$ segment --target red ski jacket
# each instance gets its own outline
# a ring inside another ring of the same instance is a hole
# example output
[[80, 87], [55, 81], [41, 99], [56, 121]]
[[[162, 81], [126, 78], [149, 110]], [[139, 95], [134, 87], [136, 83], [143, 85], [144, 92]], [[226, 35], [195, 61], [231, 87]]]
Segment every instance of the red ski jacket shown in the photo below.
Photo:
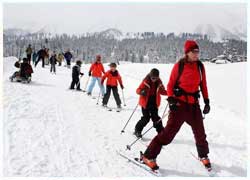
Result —
[[102, 77], [102, 73], [105, 74], [104, 68], [102, 64], [103, 63], [96, 63], [96, 62], [92, 64], [89, 71], [90, 71], [92, 76], [95, 77]]
[[[204, 65], [201, 66], [203, 66], [202, 71], [202, 73], [201, 73], [197, 64], [197, 62], [187, 62], [185, 59], [184, 63], [184, 67], [183, 70], [179, 79], [179, 87], [183, 89], [185, 92], [190, 93], [194, 93], [198, 91], [200, 86], [201, 88], [201, 91], [204, 99], [208, 99], [208, 94], [206, 78], [206, 74]], [[179, 97], [175, 97], [174, 94], [174, 87], [176, 83], [177, 77], [178, 77], [179, 63], [176, 63], [173, 68], [170, 77], [167, 87], [167, 95], [170, 97], [174, 97], [182, 101], [192, 104], [197, 103], [194, 97], [189, 95], [187, 96], [183, 95]], [[200, 84], [200, 82], [201, 83], [201, 87]], [[201, 79], [202, 76], [202, 81]]]
[[[167, 92], [164, 87], [160, 78], [157, 82], [156, 81], [157, 87], [154, 87], [154, 83], [151, 81], [149, 76], [147, 76], [142, 82], [138, 88], [137, 87], [136, 93], [139, 94], [140, 96], [139, 99], [139, 105], [146, 109], [149, 98], [151, 95], [155, 95], [153, 93], [157, 92], [156, 93], [156, 103], [157, 107], [159, 107], [161, 102], [161, 95], [167, 95]], [[146, 96], [144, 96], [140, 95], [140, 94], [142, 89], [145, 89], [147, 92]], [[152, 88], [156, 88], [156, 91], [152, 91]]]
[[123, 87], [123, 85], [121, 77], [118, 71], [117, 70], [114, 72], [113, 73], [110, 69], [109, 71], [107, 71], [104, 75], [101, 80], [101, 83], [102, 85], [107, 77], [107, 81], [106, 85], [109, 86], [118, 86], [118, 81], [121, 87]]

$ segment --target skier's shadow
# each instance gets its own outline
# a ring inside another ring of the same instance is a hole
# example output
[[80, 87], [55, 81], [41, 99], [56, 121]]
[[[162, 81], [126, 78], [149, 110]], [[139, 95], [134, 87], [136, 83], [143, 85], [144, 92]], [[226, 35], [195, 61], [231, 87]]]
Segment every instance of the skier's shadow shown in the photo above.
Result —
[[[241, 146], [240, 148], [240, 146], [236, 146], [225, 144], [210, 143], [208, 144], [212, 147], [225, 149], [226, 147], [231, 148], [237, 150], [243, 151], [247, 149], [246, 148]], [[194, 146], [195, 145], [195, 141], [193, 140], [184, 140], [174, 139], [173, 142], [173, 144], [182, 144]]]
[[197, 174], [194, 174], [185, 172], [181, 172], [176, 170], [172, 170], [160, 168], [160, 172], [163, 177], [170, 176], [170, 177], [173, 176], [173, 177], [175, 176], [190, 177], [201, 177], [205, 175], [199, 174], [201, 175]]
[[55, 85], [49, 84], [40, 83], [36, 82], [31, 82], [30, 85], [33, 86], [37, 86], [50, 87], [55, 87]]
[[212, 164], [212, 165], [214, 169], [216, 172], [217, 173], [221, 172], [222, 171], [228, 171], [230, 173], [236, 175], [234, 176], [242, 177], [246, 177], [247, 175], [247, 171], [241, 168], [242, 167], [234, 166], [228, 167], [220, 165], [213, 163]]

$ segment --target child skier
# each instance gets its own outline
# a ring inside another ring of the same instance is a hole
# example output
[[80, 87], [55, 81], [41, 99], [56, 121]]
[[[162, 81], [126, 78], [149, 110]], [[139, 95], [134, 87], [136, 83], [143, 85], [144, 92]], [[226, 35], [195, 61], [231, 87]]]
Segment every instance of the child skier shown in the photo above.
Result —
[[83, 76], [84, 74], [80, 72], [80, 70], [82, 62], [79, 60], [78, 61], [77, 59], [76, 64], [77, 65], [73, 66], [72, 71], [72, 80], [71, 84], [70, 89], [74, 89], [75, 84], [77, 89], [77, 90], [81, 91], [80, 86], [80, 82], [79, 75]]
[[104, 107], [107, 107], [107, 105], [110, 95], [112, 89], [113, 93], [117, 106], [118, 110], [122, 109], [121, 108], [121, 101], [118, 93], [118, 89], [117, 87], [119, 81], [120, 86], [122, 89], [124, 88], [121, 77], [117, 69], [116, 70], [117, 66], [116, 63], [112, 63], [108, 66], [110, 66], [110, 70], [105, 73], [101, 80], [101, 82], [102, 86], [104, 82], [107, 77], [106, 90], [106, 92], [104, 96], [103, 101], [102, 103]]
[[139, 102], [139, 104], [142, 108], [142, 115], [141, 120], [138, 121], [135, 127], [135, 131], [134, 132], [135, 136], [139, 138], [142, 137], [141, 133], [143, 129], [152, 118], [154, 128], [156, 128], [156, 130], [159, 134], [162, 131], [163, 127], [162, 122], [157, 122], [161, 119], [158, 114], [158, 109], [160, 105], [161, 99], [161, 95], [167, 95], [167, 93], [165, 89], [159, 76], [159, 70], [154, 68], [150, 72], [144, 79], [136, 91], [137, 94], [140, 95]]
[[52, 73], [53, 71], [56, 75], [56, 64], [57, 60], [56, 53], [55, 50], [49, 60], [51, 65], [50, 72]]
[[204, 127], [203, 121], [202, 114], [199, 103], [199, 86], [202, 93], [204, 100], [205, 105], [203, 112], [205, 114], [209, 113], [210, 109], [207, 86], [206, 79], [205, 67], [199, 60], [199, 47], [196, 42], [188, 39], [185, 43], [184, 48], [185, 56], [178, 62], [173, 67], [167, 87], [167, 90], [170, 113], [168, 117], [168, 121], [166, 126], [161, 133], [154, 137], [150, 144], [145, 151], [141, 158], [146, 165], [153, 169], [158, 169], [159, 167], [156, 163], [156, 159], [159, 154], [161, 150], [162, 146], [170, 144], [181, 127], [184, 122], [186, 122], [191, 126], [194, 136], [199, 159], [203, 164], [210, 172], [212, 166], [208, 157], [209, 149]]

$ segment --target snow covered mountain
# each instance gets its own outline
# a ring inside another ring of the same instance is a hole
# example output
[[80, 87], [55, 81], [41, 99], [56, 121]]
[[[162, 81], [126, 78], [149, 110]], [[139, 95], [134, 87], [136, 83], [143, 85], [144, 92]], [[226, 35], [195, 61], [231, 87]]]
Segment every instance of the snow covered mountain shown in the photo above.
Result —
[[123, 34], [120, 30], [113, 28], [111, 28], [100, 32], [99, 35], [105, 38], [112, 39], [116, 39], [120, 40], [122, 38]]
[[[41, 69], [41, 64], [37, 65], [32, 76], [32, 82], [28, 84], [10, 82], [9, 77], [16, 70], [13, 64], [18, 59], [14, 57], [3, 58], [3, 140], [4, 144], [3, 153], [3, 170], [4, 176], [28, 176], [57, 177], [61, 176], [74, 177], [138, 177], [148, 177], [152, 175], [117, 155], [116, 150], [123, 149], [136, 138], [132, 135], [136, 123], [141, 117], [140, 107], [136, 110], [124, 133], [120, 134], [121, 130], [138, 102], [138, 96], [135, 91], [146, 74], [153, 68], [159, 68], [164, 85], [166, 86], [173, 64], [150, 64], [122, 63], [118, 67], [125, 86], [124, 93], [127, 106], [123, 106], [123, 110], [119, 113], [114, 111], [110, 112], [104, 109], [100, 105], [96, 105], [97, 99], [94, 99], [81, 92], [67, 90], [71, 81], [71, 70], [62, 66], [58, 67], [56, 75], [50, 73], [48, 65]], [[207, 80], [211, 103], [211, 112], [207, 114], [204, 120], [210, 151], [209, 156], [217, 176], [232, 177], [247, 177], [247, 128], [246, 105], [246, 78], [247, 72], [246, 63], [227, 64], [219, 65], [206, 63]], [[199, 162], [189, 152], [196, 154], [196, 149], [192, 131], [188, 125], [184, 124], [173, 142], [162, 150], [157, 160], [160, 167], [160, 171], [163, 176], [200, 177], [207, 176], [206, 172]], [[148, 133], [127, 152], [134, 156], [138, 156], [140, 151], [144, 151], [156, 133], [154, 129]], [[167, 103], [164, 96], [158, 113], [162, 115]], [[81, 87], [84, 88], [89, 76], [82, 76], [81, 81]], [[81, 68], [86, 75], [90, 65], [85, 63]], [[112, 95], [109, 102], [109, 107], [117, 107]], [[99, 88], [95, 87], [92, 96], [98, 98]], [[145, 128], [143, 132], [151, 126], [151, 121]], [[108, 64], [104, 64], [105, 70], [109, 69]], [[163, 124], [166, 125], [167, 119], [163, 119]], [[201, 108], [205, 105], [201, 101]]]
[[3, 30], [3, 34], [7, 36], [15, 36], [13, 35], [18, 36], [24, 36], [30, 33], [28, 30], [26, 30], [18, 28], [11, 28], [9, 29], [5, 29]]
[[231, 39], [242, 40], [246, 41], [247, 37], [247, 33], [246, 28], [241, 26], [235, 27], [231, 30], [225, 28], [219, 25], [205, 24], [200, 24], [194, 29], [194, 33], [203, 34], [203, 35], [207, 34], [211, 39], [211, 40], [216, 41], [221, 41], [224, 39]]

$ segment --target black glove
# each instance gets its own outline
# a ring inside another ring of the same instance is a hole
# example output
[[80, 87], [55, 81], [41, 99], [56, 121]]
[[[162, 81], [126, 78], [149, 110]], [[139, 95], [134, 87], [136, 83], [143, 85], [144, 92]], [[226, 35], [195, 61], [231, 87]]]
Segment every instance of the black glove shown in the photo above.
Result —
[[169, 104], [169, 109], [172, 111], [176, 111], [178, 107], [177, 106], [177, 100], [176, 99], [172, 97], [168, 97], [167, 100]]
[[203, 114], [208, 114], [210, 111], [209, 99], [204, 99], [205, 106], [204, 107]]
[[89, 71], [88, 75], [91, 76], [91, 71]]
[[85, 73], [81, 73], [80, 71], [80, 75], [83, 76], [84, 74]]
[[147, 90], [145, 89], [143, 89], [140, 91], [140, 95], [145, 96], [147, 95]]
[[124, 89], [124, 86], [122, 84], [120, 85], [121, 89]]

